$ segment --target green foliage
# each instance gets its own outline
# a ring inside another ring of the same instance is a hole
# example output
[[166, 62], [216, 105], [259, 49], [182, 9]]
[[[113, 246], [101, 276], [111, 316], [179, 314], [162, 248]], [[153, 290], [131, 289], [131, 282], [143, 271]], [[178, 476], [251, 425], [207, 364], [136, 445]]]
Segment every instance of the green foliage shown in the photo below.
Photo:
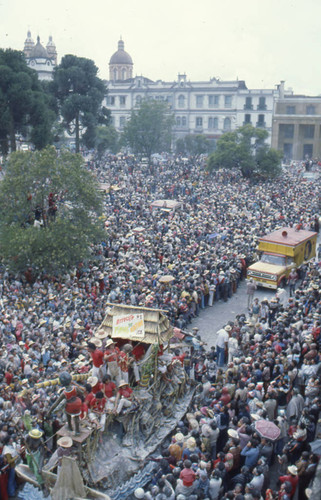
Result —
[[209, 153], [211, 146], [210, 142], [206, 136], [201, 134], [190, 134], [176, 141], [176, 152], [179, 153], [187, 154], [192, 156], [196, 156]]
[[12, 151], [16, 151], [16, 134], [21, 133], [34, 144], [37, 149], [43, 148], [52, 141], [51, 128], [52, 124], [55, 118], [55, 114], [50, 107], [49, 98], [38, 79], [37, 73], [27, 66], [23, 53], [9, 49], [5, 50], [0, 49], [0, 146], [3, 154], [7, 154], [10, 146]]
[[129, 145], [134, 153], [150, 158], [153, 153], [159, 153], [170, 150], [172, 135], [172, 128], [174, 120], [167, 103], [153, 100], [143, 100], [138, 108], [133, 110], [130, 118], [124, 128], [122, 139], [125, 144]]
[[[55, 273], [69, 269], [82, 260], [90, 257], [90, 246], [104, 236], [104, 232], [99, 217], [102, 211], [102, 205], [96, 179], [84, 168], [82, 156], [63, 151], [59, 157], [52, 146], [41, 151], [32, 153], [17, 152], [10, 155], [0, 187], [0, 255], [7, 266], [14, 271], [23, 271], [30, 266], [37, 270]], [[52, 192], [55, 198], [57, 208], [56, 217], [48, 215], [49, 201]], [[35, 207], [44, 214], [42, 227], [34, 227]]]
[[95, 147], [98, 153], [100, 159], [104, 153], [108, 150], [115, 154], [118, 150], [118, 134], [115, 128], [111, 125], [107, 126], [100, 126], [96, 128], [95, 141]]
[[217, 147], [214, 153], [209, 156], [207, 166], [210, 171], [222, 168], [232, 169], [233, 168], [240, 168], [243, 176], [248, 177], [256, 176], [271, 177], [276, 176], [281, 173], [281, 168], [280, 164], [281, 156], [278, 151], [271, 149], [266, 145], [265, 141], [268, 136], [268, 132], [265, 129], [255, 128], [250, 125], [246, 125], [234, 131], [226, 133], [217, 141]]
[[98, 123], [107, 125], [110, 120], [110, 111], [101, 106], [106, 90], [103, 81], [97, 76], [98, 70], [92, 60], [71, 55], [67, 55], [62, 58], [60, 65], [54, 69], [54, 78], [51, 87], [54, 94], [57, 100], [60, 113], [63, 118], [65, 128], [70, 134], [75, 133], [76, 139], [76, 152], [79, 152], [80, 142], [80, 131], [85, 130], [82, 134], [82, 141], [86, 146], [90, 148], [94, 147], [95, 141], [95, 130]]

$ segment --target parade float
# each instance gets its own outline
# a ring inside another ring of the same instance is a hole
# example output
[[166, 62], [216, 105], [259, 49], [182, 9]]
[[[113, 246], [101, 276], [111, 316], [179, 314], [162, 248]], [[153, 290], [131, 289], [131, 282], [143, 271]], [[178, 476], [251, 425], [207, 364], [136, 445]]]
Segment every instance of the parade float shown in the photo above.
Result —
[[[72, 437], [74, 450], [74, 455], [84, 482], [84, 490], [88, 496], [77, 496], [81, 498], [110, 498], [116, 500], [128, 498], [137, 487], [142, 487], [151, 480], [155, 463], [150, 458], [170, 433], [175, 430], [178, 422], [185, 414], [191, 402], [195, 387], [189, 379], [182, 363], [169, 353], [170, 342], [173, 338], [176, 345], [182, 335], [177, 337], [164, 310], [136, 307], [119, 304], [107, 304], [106, 316], [97, 331], [100, 338], [111, 339], [120, 347], [130, 342], [134, 351], [140, 353], [135, 361], [140, 373], [139, 383], [135, 382], [134, 374], [130, 372], [130, 382], [134, 387], [134, 401], [132, 406], [119, 414], [108, 412], [104, 429], [97, 428], [82, 420], [78, 434], [71, 430], [67, 423], [58, 432], [58, 437]], [[42, 482], [54, 493], [58, 487], [57, 475], [52, 472], [58, 463], [51, 460], [41, 469]], [[36, 475], [23, 464], [17, 467], [18, 475], [33, 484], [37, 482]], [[61, 410], [61, 395], [56, 411]], [[71, 380], [68, 390], [72, 390], [72, 384], [77, 383]], [[55, 379], [52, 383], [57, 385], [60, 381]], [[64, 467], [72, 467], [68, 462]], [[61, 379], [60, 384], [67, 386]]]

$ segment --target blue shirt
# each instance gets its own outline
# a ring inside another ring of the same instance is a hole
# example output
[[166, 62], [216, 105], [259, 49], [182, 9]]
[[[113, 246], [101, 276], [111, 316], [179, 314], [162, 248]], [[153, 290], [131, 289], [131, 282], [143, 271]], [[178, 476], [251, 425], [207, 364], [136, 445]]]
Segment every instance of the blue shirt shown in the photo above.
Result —
[[258, 448], [254, 448], [250, 447], [250, 448], [246, 446], [241, 452], [241, 456], [245, 456], [245, 465], [250, 468], [256, 465], [257, 462], [259, 457], [260, 451]]

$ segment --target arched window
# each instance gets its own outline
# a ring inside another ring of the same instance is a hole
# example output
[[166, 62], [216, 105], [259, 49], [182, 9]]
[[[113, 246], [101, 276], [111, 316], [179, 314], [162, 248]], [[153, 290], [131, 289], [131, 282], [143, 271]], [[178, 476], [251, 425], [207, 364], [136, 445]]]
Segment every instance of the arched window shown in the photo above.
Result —
[[227, 131], [231, 130], [231, 122], [230, 118], [226, 117], [224, 120], [224, 127], [223, 127], [225, 131]]
[[176, 118], [176, 124], [178, 127], [181, 126], [181, 119], [178, 115]]
[[185, 96], [183, 95], [179, 95], [178, 100], [178, 107], [180, 108], [184, 108], [185, 106]]
[[126, 69], [124, 68], [122, 68], [122, 80], [125, 80], [126, 78]]
[[118, 69], [114, 68], [113, 73], [114, 77], [113, 75], [114, 80], [117, 80], [117, 70]]

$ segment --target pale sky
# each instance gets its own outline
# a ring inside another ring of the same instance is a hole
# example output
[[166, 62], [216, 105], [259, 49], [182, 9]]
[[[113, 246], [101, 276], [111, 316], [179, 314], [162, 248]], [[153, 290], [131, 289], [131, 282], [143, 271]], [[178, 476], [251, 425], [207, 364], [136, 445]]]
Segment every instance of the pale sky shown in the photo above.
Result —
[[321, 94], [320, 38], [321, 0], [123, 0], [0, 0], [0, 48], [22, 49], [29, 28], [35, 42], [38, 34], [43, 45], [47, 45], [49, 34], [53, 37], [58, 53], [58, 61], [65, 53], [93, 59], [99, 70], [99, 76], [105, 79], [109, 77], [108, 63], [111, 56], [117, 49], [118, 39], [122, 36], [126, 50], [132, 57], [134, 64], [134, 75], [143, 75], [153, 80], [175, 81], [179, 73], [186, 73], [188, 80], [195, 81], [215, 77], [225, 80], [238, 78], [245, 81], [249, 88], [273, 88], [281, 80], [285, 80], [286, 88], [292, 87], [294, 92], [315, 95]]

